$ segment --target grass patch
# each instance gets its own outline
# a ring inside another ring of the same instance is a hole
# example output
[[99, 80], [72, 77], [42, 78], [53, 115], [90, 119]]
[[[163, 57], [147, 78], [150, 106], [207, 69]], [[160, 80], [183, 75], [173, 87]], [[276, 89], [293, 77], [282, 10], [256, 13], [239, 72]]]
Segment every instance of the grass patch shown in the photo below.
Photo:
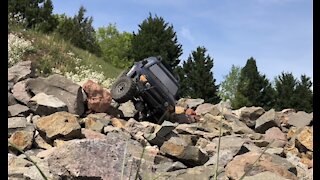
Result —
[[84, 66], [94, 72], [101, 73], [103, 74], [105, 78], [115, 78], [123, 70], [118, 68], [117, 68], [106, 62], [103, 59], [92, 54], [87, 51], [81, 49], [74, 46], [69, 42], [64, 40], [58, 35], [54, 33], [48, 35], [34, 30], [26, 30], [21, 27], [13, 25], [10, 25], [8, 29], [9, 29], [9, 33], [13, 33], [27, 40], [31, 41], [34, 48], [32, 52], [25, 53], [21, 60], [21, 61], [28, 60], [32, 61], [35, 63], [37, 71], [37, 75], [46, 76], [53, 74], [52, 68], [57, 69], [63, 74], [67, 72], [71, 72], [75, 74], [81, 74], [81, 71], [79, 72], [76, 67], [80, 66]]

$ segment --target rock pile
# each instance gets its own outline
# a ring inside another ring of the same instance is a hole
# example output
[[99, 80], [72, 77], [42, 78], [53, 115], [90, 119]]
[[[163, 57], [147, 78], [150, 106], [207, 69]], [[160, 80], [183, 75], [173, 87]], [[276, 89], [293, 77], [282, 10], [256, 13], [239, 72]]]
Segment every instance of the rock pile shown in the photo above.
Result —
[[[27, 159], [26, 154], [35, 162], [49, 179], [133, 179], [137, 177], [141, 179], [213, 179], [216, 165], [218, 164], [218, 179], [224, 180], [233, 179], [238, 179], [251, 168], [244, 179], [263, 179], [267, 180], [282, 179], [313, 179], [313, 114], [288, 109], [278, 112], [273, 109], [267, 111], [260, 107], [245, 107], [233, 111], [228, 103], [210, 104], [201, 99], [181, 99], [177, 102], [176, 111], [173, 122], [165, 121], [160, 125], [149, 122], [139, 122], [132, 118], [125, 120], [115, 116], [115, 111], [110, 111], [112, 105], [109, 93], [92, 82], [88, 82], [84, 89], [60, 75], [53, 75], [46, 78], [35, 77], [31, 62], [23, 62], [8, 69], [8, 140], [26, 153], [22, 154], [8, 144], [8, 179], [42, 179], [41, 175], [35, 166]], [[122, 106], [121, 111], [131, 114], [135, 111], [134, 106]], [[217, 162], [219, 135], [221, 131], [219, 158]], [[86, 95], [93, 103], [84, 100]], [[93, 86], [97, 90], [91, 90], [89, 85]], [[262, 152], [261, 158], [254, 164]]]

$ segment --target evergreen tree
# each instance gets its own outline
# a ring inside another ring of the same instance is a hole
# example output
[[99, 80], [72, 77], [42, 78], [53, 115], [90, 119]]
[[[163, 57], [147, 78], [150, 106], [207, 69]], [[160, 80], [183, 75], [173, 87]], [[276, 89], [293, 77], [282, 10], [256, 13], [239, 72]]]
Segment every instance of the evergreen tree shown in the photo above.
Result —
[[281, 75], [277, 76], [275, 80], [276, 96], [276, 100], [275, 109], [279, 111], [286, 108], [293, 108], [294, 106], [294, 98], [295, 88], [297, 84], [297, 80], [296, 79], [292, 74], [293, 73], [286, 73], [282, 72]]
[[181, 80], [180, 85], [179, 94], [184, 97], [197, 98], [201, 98], [205, 100], [205, 102], [214, 103], [219, 103], [220, 99], [217, 95], [218, 86], [214, 85], [216, 80], [213, 77], [213, 73], [210, 71], [213, 67], [213, 60], [210, 56], [205, 54], [207, 50], [203, 47], [198, 47], [188, 58], [183, 64], [182, 68], [178, 68], [177, 71], [179, 72], [180, 80]]
[[62, 15], [58, 18], [59, 20], [59, 24], [57, 28], [57, 32], [65, 39], [68, 40], [74, 45], [85, 50], [86, 50], [99, 56], [101, 55], [101, 50], [98, 44], [96, 37], [96, 33], [93, 27], [92, 26], [93, 18], [91, 17], [84, 17], [86, 10], [82, 5], [79, 10], [77, 15], [76, 15], [72, 18]]
[[26, 26], [27, 28], [31, 28], [35, 27], [36, 24], [40, 22], [40, 15], [39, 17], [40, 11], [39, 4], [43, 3], [45, 1], [43, 0], [8, 0], [8, 13], [12, 16], [19, 14], [26, 20]]
[[182, 45], [178, 43], [176, 33], [173, 28], [173, 26], [165, 22], [163, 18], [158, 16], [152, 17], [151, 12], [148, 18], [143, 21], [139, 26], [138, 34], [133, 33], [132, 44], [132, 56], [135, 61], [139, 61], [150, 56], [161, 56], [165, 64], [166, 64], [170, 67], [170, 71], [176, 68], [180, 61], [179, 58], [182, 53]]
[[9, 0], [8, 3], [8, 12], [12, 17], [18, 14], [24, 18], [26, 22], [25, 23], [26, 28], [35, 28], [38, 30], [45, 32], [49, 32], [53, 31], [57, 24], [57, 22], [52, 13], [53, 8], [52, 1], [50, 0]]
[[313, 93], [311, 89], [312, 85], [310, 78], [305, 75], [301, 75], [300, 80], [297, 85], [295, 89], [294, 98], [294, 107], [296, 110], [308, 112], [313, 112]]
[[271, 109], [274, 103], [274, 91], [268, 79], [266, 79], [265, 75], [260, 75], [257, 68], [255, 59], [252, 57], [247, 60], [247, 61], [246, 65], [242, 68], [240, 76], [240, 79], [237, 87], [237, 91], [235, 97], [234, 103], [232, 104], [233, 108], [237, 109], [242, 107], [245, 106], [259, 106], [264, 108], [265, 109]]
[[57, 27], [58, 23], [57, 19], [54, 17], [52, 13], [53, 9], [53, 5], [51, 0], [45, 0], [42, 7], [40, 8], [39, 15], [39, 22], [36, 26], [37, 29], [43, 32], [51, 32]]

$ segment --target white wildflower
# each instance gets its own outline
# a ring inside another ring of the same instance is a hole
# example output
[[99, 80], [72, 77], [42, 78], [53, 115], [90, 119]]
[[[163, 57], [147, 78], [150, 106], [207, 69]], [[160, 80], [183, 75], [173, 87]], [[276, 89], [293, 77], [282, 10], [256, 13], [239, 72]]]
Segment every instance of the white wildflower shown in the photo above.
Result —
[[9, 34], [8, 35], [8, 62], [9, 66], [11, 66], [15, 64], [21, 60], [25, 52], [29, 51], [34, 49], [31, 42], [20, 37], [12, 33], [11, 33]]

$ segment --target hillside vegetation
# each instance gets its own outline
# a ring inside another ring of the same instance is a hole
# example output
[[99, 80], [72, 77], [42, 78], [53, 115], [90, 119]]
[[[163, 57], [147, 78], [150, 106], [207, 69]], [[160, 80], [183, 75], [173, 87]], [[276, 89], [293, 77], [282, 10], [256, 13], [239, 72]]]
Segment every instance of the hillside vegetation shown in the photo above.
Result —
[[10, 26], [9, 30], [8, 39], [9, 57], [8, 64], [9, 68], [11, 66], [19, 61], [30, 60], [35, 62], [37, 74], [43, 76], [47, 76], [54, 73], [62, 74], [80, 84], [89, 79], [93, 80], [101, 84], [105, 87], [109, 87], [111, 83], [114, 79], [122, 70], [113, 66], [95, 55], [85, 50], [73, 46], [70, 42], [66, 41], [55, 34], [47, 35], [30, 29], [26, 30], [18, 26]]

